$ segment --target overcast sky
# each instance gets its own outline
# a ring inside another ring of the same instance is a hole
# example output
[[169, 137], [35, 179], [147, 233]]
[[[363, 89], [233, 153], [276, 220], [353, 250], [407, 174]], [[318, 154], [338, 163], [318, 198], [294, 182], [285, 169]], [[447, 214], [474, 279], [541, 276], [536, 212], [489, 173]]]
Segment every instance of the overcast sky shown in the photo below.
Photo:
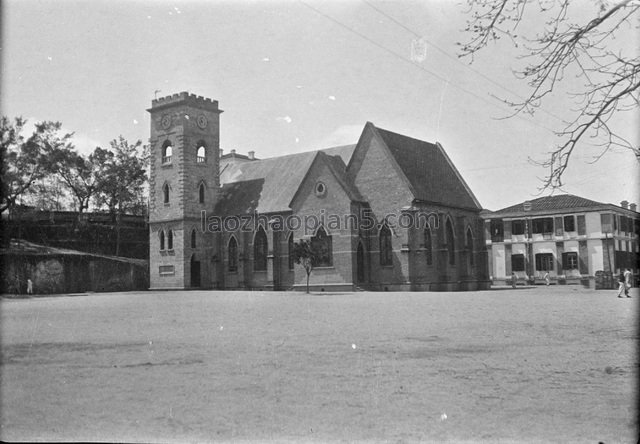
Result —
[[[523, 65], [516, 57], [520, 52], [505, 40], [482, 51], [472, 65], [458, 59], [456, 43], [465, 41], [466, 8], [460, 1], [277, 1], [258, 2], [228, 1], [56, 1], [12, 0], [3, 2], [2, 45], [2, 115], [23, 116], [31, 121], [60, 120], [66, 129], [75, 132], [77, 149], [87, 153], [121, 135], [129, 140], [149, 140], [149, 108], [153, 98], [186, 91], [218, 100], [221, 108], [221, 148], [245, 153], [251, 149], [261, 158], [355, 143], [367, 120], [388, 130], [431, 142], [440, 142], [483, 206], [493, 211], [537, 196], [544, 170], [527, 162], [528, 157], [541, 160], [558, 140], [552, 130], [561, 129], [559, 117], [568, 118], [574, 105], [562, 92], [578, 89], [577, 79], [566, 77], [562, 90], [550, 97], [536, 115], [502, 119], [512, 112], [497, 98], [516, 99], [527, 95], [527, 85], [513, 76], [512, 69]], [[638, 164], [631, 153], [618, 148], [593, 165], [591, 161], [599, 151], [583, 143], [566, 173], [564, 191], [601, 202], [639, 201]], [[638, 110], [612, 123], [638, 145], [640, 141]], [[586, 23], [593, 3], [579, 0], [572, 4], [575, 22]], [[420, 37], [426, 42], [426, 59], [421, 62], [411, 62], [412, 41]], [[541, 29], [542, 19], [533, 6], [522, 31]], [[637, 51], [638, 34], [627, 28], [628, 38], [618, 39], [624, 50]]]

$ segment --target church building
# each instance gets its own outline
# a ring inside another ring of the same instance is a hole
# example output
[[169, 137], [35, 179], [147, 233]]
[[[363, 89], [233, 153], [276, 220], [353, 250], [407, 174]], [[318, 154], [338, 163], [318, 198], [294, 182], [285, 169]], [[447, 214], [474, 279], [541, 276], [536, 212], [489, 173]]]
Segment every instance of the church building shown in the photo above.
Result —
[[490, 285], [481, 206], [439, 143], [429, 143], [379, 128], [368, 121], [355, 144], [258, 160], [253, 152], [244, 155], [233, 152], [222, 155], [220, 148], [220, 110], [217, 101], [183, 92], [152, 101], [150, 144], [150, 281], [152, 289], [215, 289], [304, 290], [307, 274], [292, 258], [293, 245], [301, 239], [309, 240], [317, 254], [309, 285], [315, 291], [375, 290], [382, 291], [445, 291], [486, 289]]

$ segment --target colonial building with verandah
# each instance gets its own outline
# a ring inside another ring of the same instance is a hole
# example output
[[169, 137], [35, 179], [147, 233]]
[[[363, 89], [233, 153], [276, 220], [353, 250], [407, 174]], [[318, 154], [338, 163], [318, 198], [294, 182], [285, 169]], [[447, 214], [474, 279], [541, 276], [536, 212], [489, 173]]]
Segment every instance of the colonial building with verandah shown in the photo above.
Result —
[[184, 92], [153, 101], [151, 106], [150, 167], [150, 251], [151, 289], [209, 288], [214, 289], [291, 289], [304, 287], [307, 273], [293, 261], [292, 247], [299, 239], [308, 239], [319, 253], [310, 280], [312, 289], [323, 291], [366, 289], [375, 290], [473, 290], [487, 288], [489, 284], [481, 206], [441, 146], [391, 132], [367, 122], [356, 144], [257, 160], [253, 151], [244, 156], [233, 152], [221, 155], [219, 146], [220, 110], [216, 101]]
[[596, 276], [602, 274], [618, 274], [621, 269], [629, 268], [638, 276], [638, 257], [640, 250], [640, 215], [635, 204], [623, 201], [618, 205], [598, 202], [570, 194], [542, 197], [510, 206], [494, 212], [484, 212], [487, 248], [490, 254], [490, 272], [495, 284], [510, 283], [514, 272], [519, 283], [546, 283], [544, 277], [548, 272], [551, 284], [581, 284], [596, 287]]

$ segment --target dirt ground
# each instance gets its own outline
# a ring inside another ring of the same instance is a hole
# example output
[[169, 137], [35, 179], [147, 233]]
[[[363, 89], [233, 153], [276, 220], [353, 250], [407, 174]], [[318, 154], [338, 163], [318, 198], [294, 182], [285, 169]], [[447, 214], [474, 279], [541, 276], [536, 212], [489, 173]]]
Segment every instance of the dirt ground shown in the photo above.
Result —
[[240, 442], [479, 442], [636, 443], [638, 438], [638, 289], [632, 290], [632, 299], [617, 299], [614, 291], [596, 291], [570, 285], [453, 293], [341, 293], [215, 292], [211, 291], [116, 293], [0, 301], [1, 334], [0, 439], [15, 441]]

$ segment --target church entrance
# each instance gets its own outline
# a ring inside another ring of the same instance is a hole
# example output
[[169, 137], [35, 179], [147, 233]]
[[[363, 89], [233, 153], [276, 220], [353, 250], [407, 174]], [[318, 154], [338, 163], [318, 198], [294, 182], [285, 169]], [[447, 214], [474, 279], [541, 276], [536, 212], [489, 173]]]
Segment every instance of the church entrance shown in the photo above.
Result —
[[200, 287], [201, 285], [200, 272], [200, 261], [197, 261], [195, 256], [194, 254], [191, 258], [190, 266], [191, 272], [191, 287]]
[[357, 271], [356, 275], [357, 283], [361, 283], [365, 281], [365, 265], [364, 250], [363, 245], [359, 241], [356, 254], [356, 263]]

